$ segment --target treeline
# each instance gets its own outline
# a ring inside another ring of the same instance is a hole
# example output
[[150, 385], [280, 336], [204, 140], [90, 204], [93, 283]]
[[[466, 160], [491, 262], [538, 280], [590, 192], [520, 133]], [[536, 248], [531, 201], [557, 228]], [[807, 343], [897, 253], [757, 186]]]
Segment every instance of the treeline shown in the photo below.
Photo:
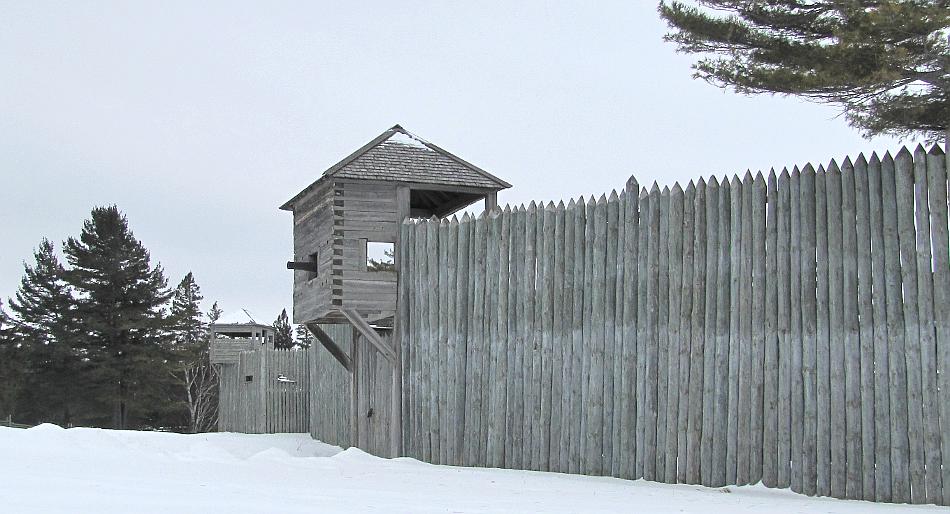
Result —
[[53, 422], [63, 426], [79, 425], [118, 428], [160, 428], [184, 431], [208, 431], [216, 424], [216, 377], [208, 359], [208, 321], [213, 322], [221, 315], [216, 303], [207, 317], [201, 312], [201, 291], [190, 271], [172, 290], [160, 265], [151, 265], [149, 252], [134, 236], [125, 217], [116, 206], [95, 208], [78, 238], [69, 238], [62, 246], [65, 264], [58, 258], [56, 245], [44, 238], [34, 255], [34, 263], [27, 264], [17, 293], [0, 307], [0, 415], [25, 423]]

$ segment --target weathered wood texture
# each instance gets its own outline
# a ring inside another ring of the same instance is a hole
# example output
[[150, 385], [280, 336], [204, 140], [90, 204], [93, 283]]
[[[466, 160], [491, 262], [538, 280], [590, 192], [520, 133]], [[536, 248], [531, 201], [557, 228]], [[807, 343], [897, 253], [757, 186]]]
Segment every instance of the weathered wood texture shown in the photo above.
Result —
[[250, 433], [293, 433], [308, 432], [310, 424], [311, 401], [311, 367], [309, 361], [311, 350], [276, 350], [261, 348], [241, 351], [233, 363], [218, 364], [219, 384], [219, 431]]
[[848, 159], [815, 168], [809, 165], [775, 174], [704, 180], [686, 187], [640, 189], [632, 179], [623, 193], [562, 204], [499, 209], [476, 219], [405, 222], [400, 253], [411, 262], [400, 269], [403, 367], [403, 447], [407, 456], [450, 464], [535, 469], [711, 485], [761, 482], [809, 494], [883, 501], [950, 504], [950, 273], [946, 160], [941, 149]]

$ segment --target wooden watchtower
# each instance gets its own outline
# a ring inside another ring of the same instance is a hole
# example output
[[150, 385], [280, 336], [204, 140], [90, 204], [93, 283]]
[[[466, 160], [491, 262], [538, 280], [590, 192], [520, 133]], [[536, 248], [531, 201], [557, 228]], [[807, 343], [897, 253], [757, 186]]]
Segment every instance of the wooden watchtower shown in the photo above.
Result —
[[508, 183], [432, 144], [412, 135], [397, 124], [324, 172], [321, 177], [283, 205], [281, 209], [293, 212], [294, 261], [287, 264], [294, 271], [294, 323], [352, 323], [355, 316], [377, 326], [391, 326], [396, 307], [396, 285], [398, 264], [393, 255], [401, 221], [407, 217], [444, 217], [483, 199], [487, 210], [495, 206], [497, 191], [510, 187]]

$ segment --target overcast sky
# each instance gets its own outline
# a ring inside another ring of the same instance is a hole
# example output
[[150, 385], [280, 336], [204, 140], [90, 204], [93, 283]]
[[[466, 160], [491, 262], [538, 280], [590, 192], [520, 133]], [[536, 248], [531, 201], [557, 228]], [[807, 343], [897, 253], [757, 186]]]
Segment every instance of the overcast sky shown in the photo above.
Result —
[[515, 185], [500, 195], [501, 204], [567, 198], [619, 189], [633, 173], [642, 184], [670, 185], [698, 177], [830, 160], [862, 151], [897, 149], [899, 142], [889, 139], [864, 140], [830, 107], [775, 96], [743, 97], [691, 79], [690, 60], [661, 39], [666, 27], [656, 14], [654, 1], [590, 2], [370, 2], [66, 2], [0, 1], [0, 217], [4, 233], [0, 254], [0, 298], [12, 296], [20, 280], [23, 265], [43, 236], [59, 243], [78, 232], [92, 207], [115, 203], [126, 213], [135, 234], [165, 268], [172, 285], [192, 270], [209, 304], [214, 299], [228, 312], [246, 307], [267, 323], [291, 303], [292, 274], [284, 266], [292, 256], [291, 216], [276, 208], [318, 177], [327, 168], [396, 123]]

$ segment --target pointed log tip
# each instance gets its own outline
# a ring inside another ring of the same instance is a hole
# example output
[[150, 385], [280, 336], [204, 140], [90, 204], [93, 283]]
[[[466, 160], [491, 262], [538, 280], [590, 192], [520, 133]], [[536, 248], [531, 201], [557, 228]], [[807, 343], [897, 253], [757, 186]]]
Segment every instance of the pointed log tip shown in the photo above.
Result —
[[570, 209], [574, 208], [576, 203], [574, 199], [572, 198], [568, 201], [567, 207]]
[[937, 156], [944, 155], [945, 153], [943, 149], [938, 145], [934, 144], [928, 153], [930, 155]]
[[915, 148], [914, 153], [915, 155], [920, 154], [926, 154], [927, 152], [923, 144], [922, 143], [918, 143], [918, 144]]
[[535, 201], [533, 199], [529, 204], [527, 210], [529, 211], [527, 212], [532, 212], [536, 211], [537, 207], [537, 205]]
[[596, 203], [599, 205], [605, 204], [607, 201], [607, 199], [606, 194], [604, 194], [602, 193], [599, 198], [598, 198]]
[[802, 173], [813, 174], [815, 173], [815, 169], [811, 163], [807, 163], [802, 170]]
[[752, 170], [747, 169], [745, 174], [743, 178], [743, 182], [751, 182], [753, 179], [753, 175], [751, 171]]
[[851, 156], [846, 156], [843, 161], [842, 163], [842, 167], [845, 168], [853, 168], [853, 162], [850, 157]]
[[717, 187], [719, 186], [719, 182], [718, 178], [715, 175], [711, 176], [707, 184], [710, 187]]
[[558, 210], [562, 210], [565, 208], [565, 204], [563, 200], [559, 200], [557, 207]]
[[548, 201], [547, 204], [544, 205], [544, 209], [547, 210], [554, 210], [555, 208], [555, 203], [554, 205], [553, 201]]
[[732, 179], [730, 182], [730, 186], [733, 187], [737, 188], [741, 187], [741, 181], [738, 176], [739, 175], [733, 175]]
[[454, 213], [449, 223], [452, 225], [457, 225], [459, 224], [459, 220], [457, 216]]
[[612, 189], [608, 199], [611, 201], [615, 201], [619, 199], [619, 197], [616, 190], [614, 189], [613, 191]]
[[684, 190], [683, 189], [679, 183], [680, 182], [674, 182], [674, 184], [672, 190], [673, 194], [682, 194]]
[[639, 184], [637, 180], [634, 175], [631, 175], [628, 179], [625, 185], [626, 185], [626, 189], [631, 190], [635, 190], [639, 189]]
[[869, 163], [873, 165], [879, 165], [881, 161], [881, 159], [877, 152], [872, 152], [871, 156], [869, 160]]
[[438, 223], [439, 219], [439, 217], [435, 215], [434, 215], [429, 218], [429, 221]]
[[760, 181], [764, 183], [765, 179], [765, 176], [764, 176], [762, 171], [760, 169], [756, 174], [754, 178], [755, 183], [756, 182], [760, 182]]
[[705, 187], [706, 183], [706, 181], [704, 177], [700, 177], [696, 182], [697, 188], [701, 187]]
[[595, 206], [597, 202], [595, 199], [593, 195], [591, 195], [588, 200], [587, 205], [592, 208], [593, 207]]
[[825, 174], [826, 170], [823, 164], [820, 164], [817, 171], [817, 174], [821, 175]]
[[863, 152], [859, 153], [854, 162], [854, 165], [860, 167], [864, 167], [866, 166], [868, 161], [865, 157]]
[[829, 164], [827, 168], [827, 172], [830, 173], [839, 173], [840, 169], [835, 159], [832, 159]]
[[443, 227], [447, 227], [449, 224], [449, 220], [446, 218], [441, 218], [440, 222], [440, 226]]
[[659, 191], [659, 187], [657, 182], [655, 181], [654, 181], [650, 190], [651, 193], [655, 191]]
[[669, 187], [670, 186], [664, 186], [661, 192], [661, 195], [664, 196], [669, 196], [671, 191]]
[[510, 204], [506, 204], [504, 209], [504, 213], [506, 214], [510, 214], [512, 210]]
[[895, 158], [909, 158], [913, 156], [906, 146], [903, 146], [898, 152]]

